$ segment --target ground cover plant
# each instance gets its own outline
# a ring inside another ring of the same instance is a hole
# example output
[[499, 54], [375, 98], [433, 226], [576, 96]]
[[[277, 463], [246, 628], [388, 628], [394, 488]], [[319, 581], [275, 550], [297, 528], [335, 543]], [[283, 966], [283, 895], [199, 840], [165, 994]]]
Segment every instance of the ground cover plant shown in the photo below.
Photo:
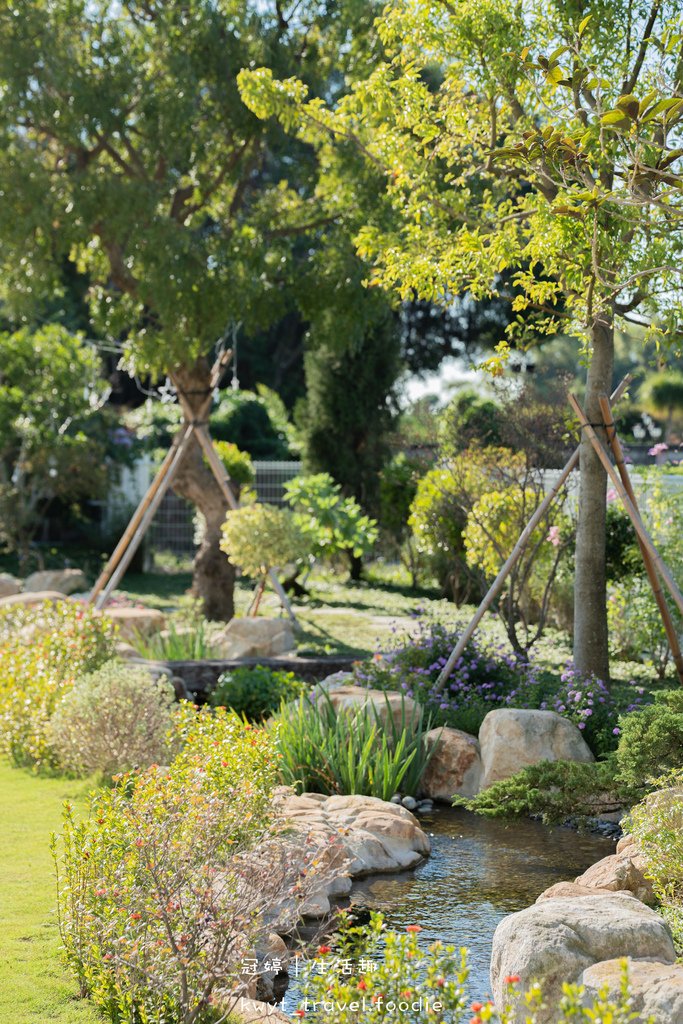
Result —
[[48, 723], [60, 699], [69, 692], [78, 676], [95, 670], [114, 655], [114, 633], [108, 620], [91, 609], [73, 602], [44, 603], [36, 608], [12, 607], [0, 611], [0, 662], [3, 666], [0, 681], [0, 747], [16, 765], [44, 769], [55, 767], [55, 756], [48, 739]]
[[399, 720], [394, 720], [388, 702], [385, 715], [372, 704], [352, 709], [336, 709], [324, 691], [316, 698], [301, 697], [295, 706], [285, 707], [275, 722], [281, 778], [300, 792], [309, 790], [330, 794], [356, 794], [374, 796], [386, 800], [399, 791], [405, 795], [416, 795], [423, 773], [437, 745], [427, 751], [424, 736], [432, 726], [431, 719], [419, 710], [408, 711], [403, 700]]

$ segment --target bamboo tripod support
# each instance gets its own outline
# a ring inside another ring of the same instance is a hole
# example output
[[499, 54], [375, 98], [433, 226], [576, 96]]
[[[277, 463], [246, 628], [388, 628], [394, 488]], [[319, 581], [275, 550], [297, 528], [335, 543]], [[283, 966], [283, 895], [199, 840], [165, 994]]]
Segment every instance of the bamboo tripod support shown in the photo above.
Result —
[[[573, 471], [579, 463], [579, 450], [578, 446], [561, 472], [556, 484], [539, 505], [520, 536], [510, 555], [500, 570], [496, 578], [481, 602], [470, 622], [462, 634], [437, 678], [435, 686], [439, 691], [443, 688], [456, 662], [462, 655], [467, 645], [485, 614], [501, 591], [510, 573], [521, 556], [529, 539]], [[631, 382], [633, 376], [627, 375], [616, 388], [611, 397], [613, 401], [619, 401]]]
[[[655, 566], [650, 555], [639, 536], [638, 542], [652, 591], [660, 613], [679, 680], [683, 685], [683, 657], [675, 627]], [[613, 453], [615, 466], [619, 472], [622, 483], [635, 509], [639, 512], [637, 500], [625, 462], [623, 450], [614, 424], [610, 402], [606, 395], [600, 395], [599, 401], [608, 440]]]
[[[89, 600], [97, 609], [103, 608], [128, 568], [158, 509], [190, 444], [195, 440], [203, 450], [211, 470], [230, 509], [235, 510], [240, 506], [230, 485], [230, 479], [209, 435], [206, 420], [210, 411], [214, 390], [219, 384], [232, 353], [229, 349], [221, 355], [212, 368], [209, 391], [198, 410], [193, 411], [181, 389], [176, 385], [177, 396], [185, 420], [178, 431], [154, 479], [140, 502], [114, 551], [102, 571], [91, 592]], [[286, 593], [275, 573], [271, 570], [270, 579], [282, 605], [293, 623], [298, 623]]]

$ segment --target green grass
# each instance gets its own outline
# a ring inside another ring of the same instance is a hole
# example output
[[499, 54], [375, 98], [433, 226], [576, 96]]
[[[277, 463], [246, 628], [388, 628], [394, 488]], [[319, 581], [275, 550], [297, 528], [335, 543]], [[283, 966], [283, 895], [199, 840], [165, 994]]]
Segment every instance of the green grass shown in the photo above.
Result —
[[49, 844], [50, 833], [60, 829], [62, 804], [66, 798], [85, 807], [85, 796], [91, 784], [67, 780], [38, 778], [0, 762], [0, 922], [0, 1024], [94, 1024], [102, 1019], [88, 1002], [78, 998], [77, 987], [61, 962], [59, 951], [59, 936], [55, 916], [55, 886]]

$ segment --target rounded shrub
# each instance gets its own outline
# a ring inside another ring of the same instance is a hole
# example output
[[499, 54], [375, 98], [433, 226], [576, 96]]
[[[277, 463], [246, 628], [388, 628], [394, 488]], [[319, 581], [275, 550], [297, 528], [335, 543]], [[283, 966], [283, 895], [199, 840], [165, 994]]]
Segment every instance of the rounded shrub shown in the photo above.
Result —
[[171, 750], [171, 733], [173, 722], [174, 689], [165, 676], [155, 682], [146, 670], [126, 665], [118, 661], [110, 661], [99, 669], [78, 679], [57, 707], [48, 727], [49, 742], [59, 764], [67, 770], [79, 773], [100, 772], [108, 779], [119, 773], [168, 761]]
[[274, 670], [258, 665], [253, 667], [242, 667], [222, 674], [211, 696], [211, 702], [215, 708], [219, 706], [229, 708], [251, 721], [260, 721], [272, 715], [280, 706], [282, 702], [296, 699], [304, 693], [307, 685], [292, 672]]
[[635, 786], [643, 786], [649, 780], [671, 770], [683, 767], [683, 689], [654, 693], [654, 703], [621, 717], [619, 725], [621, 731], [617, 752], [620, 778], [625, 782]]

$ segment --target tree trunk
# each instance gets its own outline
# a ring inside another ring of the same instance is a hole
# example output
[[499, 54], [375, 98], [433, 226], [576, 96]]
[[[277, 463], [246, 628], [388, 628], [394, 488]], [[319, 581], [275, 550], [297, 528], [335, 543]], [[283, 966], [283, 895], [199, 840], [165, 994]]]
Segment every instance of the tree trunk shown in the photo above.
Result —
[[[208, 619], [228, 621], [234, 616], [234, 596], [235, 570], [225, 554], [220, 550], [221, 528], [227, 512], [227, 504], [215, 478], [206, 463], [198, 443], [193, 441], [179, 467], [172, 486], [175, 493], [189, 500], [202, 513], [206, 525], [204, 537], [193, 563], [193, 592], [202, 600], [204, 613]], [[177, 368], [172, 375], [175, 384], [182, 389], [193, 409], [198, 409], [208, 394], [210, 387], [210, 367], [206, 360], [200, 359], [193, 366]]]
[[[580, 485], [579, 518], [576, 541], [574, 607], [574, 659], [577, 670], [582, 674], [593, 674], [607, 682], [609, 678], [609, 666], [605, 558], [606, 528], [606, 474], [584, 430], [581, 437], [580, 454]], [[611, 390], [614, 359], [614, 331], [612, 322], [596, 321], [592, 328], [592, 353], [587, 375], [586, 392], [584, 407], [587, 418], [592, 425], [600, 424], [602, 420], [598, 399], [600, 394], [609, 394]], [[605, 429], [596, 428], [599, 437], [605, 441]]]

